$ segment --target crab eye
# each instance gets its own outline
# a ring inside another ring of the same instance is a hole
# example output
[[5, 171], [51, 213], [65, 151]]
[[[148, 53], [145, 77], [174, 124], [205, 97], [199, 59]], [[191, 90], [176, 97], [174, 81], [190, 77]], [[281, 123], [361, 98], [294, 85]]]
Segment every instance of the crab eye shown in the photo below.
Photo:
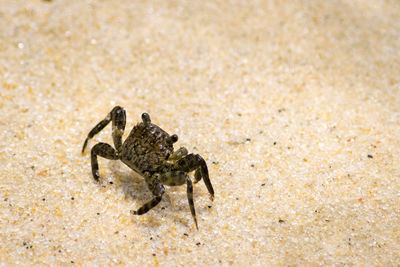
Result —
[[148, 113], [143, 113], [142, 115], [142, 119], [145, 124], [150, 124], [151, 122], [151, 121], [150, 117]]
[[172, 144], [173, 143], [177, 142], [178, 138], [179, 137], [175, 134], [173, 134], [173, 135], [168, 137], [167, 142]]

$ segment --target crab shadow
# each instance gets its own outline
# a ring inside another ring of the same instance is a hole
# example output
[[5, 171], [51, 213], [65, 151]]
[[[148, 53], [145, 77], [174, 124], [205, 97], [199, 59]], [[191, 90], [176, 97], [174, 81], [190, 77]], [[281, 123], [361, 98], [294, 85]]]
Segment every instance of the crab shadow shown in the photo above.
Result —
[[[109, 161], [108, 166], [111, 172], [111, 177], [107, 177], [114, 185], [121, 188], [124, 194], [126, 201], [137, 202], [138, 207], [153, 198], [153, 196], [149, 190], [145, 182], [143, 177], [134, 171], [124, 166], [121, 162], [115, 161]], [[164, 195], [163, 200], [169, 197]]]
[[[122, 189], [122, 191], [125, 197], [125, 201], [128, 201], [132, 203], [132, 210], [136, 210], [154, 197], [149, 190], [143, 177], [134, 171], [124, 166], [120, 161], [109, 161], [108, 166], [110, 168], [112, 179], [108, 178], [108, 180], [113, 182], [114, 185]], [[175, 222], [180, 223], [186, 227], [190, 226], [191, 219], [189, 208], [183, 205], [175, 206], [172, 203], [170, 194], [178, 195], [186, 199], [186, 192], [177, 192], [180, 191], [179, 187], [166, 187], [166, 191], [163, 196], [162, 201], [155, 207], [147, 213], [142, 215], [130, 215], [133, 216], [150, 216], [154, 218], [147, 223], [154, 228], [159, 226], [157, 217], [168, 217]], [[186, 212], [189, 212], [186, 216], [179, 216]]]

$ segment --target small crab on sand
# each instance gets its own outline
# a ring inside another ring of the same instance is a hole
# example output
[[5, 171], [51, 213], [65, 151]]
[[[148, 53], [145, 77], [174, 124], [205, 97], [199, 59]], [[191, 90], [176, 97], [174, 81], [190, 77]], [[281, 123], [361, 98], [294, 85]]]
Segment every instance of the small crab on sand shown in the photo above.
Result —
[[125, 110], [121, 107], [117, 106], [112, 109], [110, 113], [90, 131], [83, 145], [82, 152], [83, 154], [89, 140], [98, 133], [112, 121], [112, 135], [115, 148], [106, 143], [97, 143], [91, 150], [91, 159], [92, 173], [95, 180], [99, 182], [99, 172], [97, 155], [112, 160], [120, 160], [144, 178], [146, 183], [154, 198], [135, 211], [131, 211], [132, 214], [139, 215], [144, 214], [156, 206], [160, 202], [165, 191], [164, 185], [175, 186], [187, 184], [187, 194], [190, 210], [197, 229], [198, 229], [193, 197], [193, 189], [192, 182], [188, 175], [189, 172], [195, 171], [194, 176], [194, 182], [197, 183], [203, 178], [207, 189], [210, 194], [211, 201], [214, 197], [214, 191], [209, 176], [207, 165], [204, 159], [199, 154], [188, 154], [188, 150], [183, 147], [174, 152], [173, 144], [179, 139], [176, 134], [170, 135], [158, 126], [150, 122], [150, 117], [147, 113], [143, 113], [141, 122], [134, 126], [126, 140], [122, 143], [122, 136], [124, 132], [126, 123], [126, 115]]

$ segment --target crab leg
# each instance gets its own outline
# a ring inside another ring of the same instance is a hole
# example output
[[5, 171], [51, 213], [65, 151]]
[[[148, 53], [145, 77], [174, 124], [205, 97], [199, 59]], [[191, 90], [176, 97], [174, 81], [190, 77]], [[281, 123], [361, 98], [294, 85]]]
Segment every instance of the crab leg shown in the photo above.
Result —
[[135, 215], [141, 215], [146, 213], [160, 203], [162, 199], [162, 196], [157, 196], [150, 201], [146, 203], [140, 208], [136, 211], [131, 210], [131, 213]]
[[198, 229], [198, 225], [196, 215], [194, 204], [193, 193], [193, 187], [192, 182], [188, 175], [183, 171], [169, 171], [171, 172], [162, 173], [160, 176], [160, 181], [164, 184], [170, 186], [178, 186], [184, 184], [186, 181], [187, 185], [187, 196], [190, 209], [191, 213], [197, 229]]
[[198, 226], [195, 209], [194, 205], [193, 194], [193, 189], [192, 182], [189, 177], [190, 176], [186, 175], [187, 185], [187, 194], [190, 210], [196, 226], [197, 230], [199, 229]]
[[200, 155], [196, 154], [188, 154], [188, 155], [182, 158], [175, 163], [174, 168], [175, 169], [183, 171], [188, 172], [195, 170], [196, 170], [195, 175], [195, 182], [198, 182], [202, 177], [203, 179], [207, 189], [210, 194], [210, 197], [212, 201], [214, 197], [214, 192], [213, 187], [209, 178], [208, 169], [205, 161]]
[[92, 172], [93, 176], [96, 181], [99, 181], [99, 171], [98, 164], [97, 155], [111, 160], [118, 160], [119, 158], [114, 148], [112, 148], [109, 144], [103, 143], [98, 143], [92, 148], [91, 153], [91, 160]]
[[126, 120], [125, 110], [121, 107], [117, 106], [112, 109], [112, 110], [109, 114], [90, 131], [87, 137], [84, 142], [82, 149], [82, 154], [83, 154], [89, 140], [92, 138], [109, 124], [110, 121], [113, 121], [112, 126], [112, 134], [115, 147], [119, 152], [122, 145], [122, 136], [125, 128]]
[[160, 181], [159, 179], [160, 175], [156, 173], [157, 174], [150, 175], [148, 172], [144, 174], [146, 183], [147, 183], [148, 187], [155, 197], [150, 201], [146, 203], [140, 208], [136, 211], [131, 210], [131, 213], [135, 215], [141, 215], [146, 213], [157, 205], [159, 204], [159, 203], [162, 199], [162, 195], [164, 194], [165, 190], [164, 186], [163, 185]]

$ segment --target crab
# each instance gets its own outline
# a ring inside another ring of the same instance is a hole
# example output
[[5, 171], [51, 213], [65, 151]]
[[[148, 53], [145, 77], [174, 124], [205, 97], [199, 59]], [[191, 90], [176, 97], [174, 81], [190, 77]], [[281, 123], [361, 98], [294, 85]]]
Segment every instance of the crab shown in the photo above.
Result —
[[193, 185], [188, 173], [194, 171], [194, 183], [199, 182], [202, 178], [209, 193], [212, 202], [215, 194], [210, 180], [206, 161], [198, 154], [189, 154], [186, 148], [182, 147], [175, 151], [173, 145], [179, 139], [176, 134], [170, 135], [158, 126], [152, 123], [148, 113], [143, 113], [141, 122], [134, 126], [126, 140], [122, 143], [122, 136], [124, 132], [126, 123], [126, 112], [122, 107], [117, 106], [112, 109], [110, 113], [90, 131], [82, 147], [82, 155], [89, 141], [92, 138], [104, 128], [112, 121], [112, 136], [115, 148], [106, 143], [97, 143], [91, 150], [91, 165], [93, 177], [96, 182], [99, 182], [99, 170], [97, 156], [112, 160], [120, 160], [137, 173], [143, 177], [149, 189], [154, 197], [137, 210], [130, 212], [135, 215], [141, 215], [146, 213], [159, 204], [165, 191], [164, 185], [172, 186], [187, 185], [187, 196], [192, 217], [198, 230], [198, 226], [193, 197]]

